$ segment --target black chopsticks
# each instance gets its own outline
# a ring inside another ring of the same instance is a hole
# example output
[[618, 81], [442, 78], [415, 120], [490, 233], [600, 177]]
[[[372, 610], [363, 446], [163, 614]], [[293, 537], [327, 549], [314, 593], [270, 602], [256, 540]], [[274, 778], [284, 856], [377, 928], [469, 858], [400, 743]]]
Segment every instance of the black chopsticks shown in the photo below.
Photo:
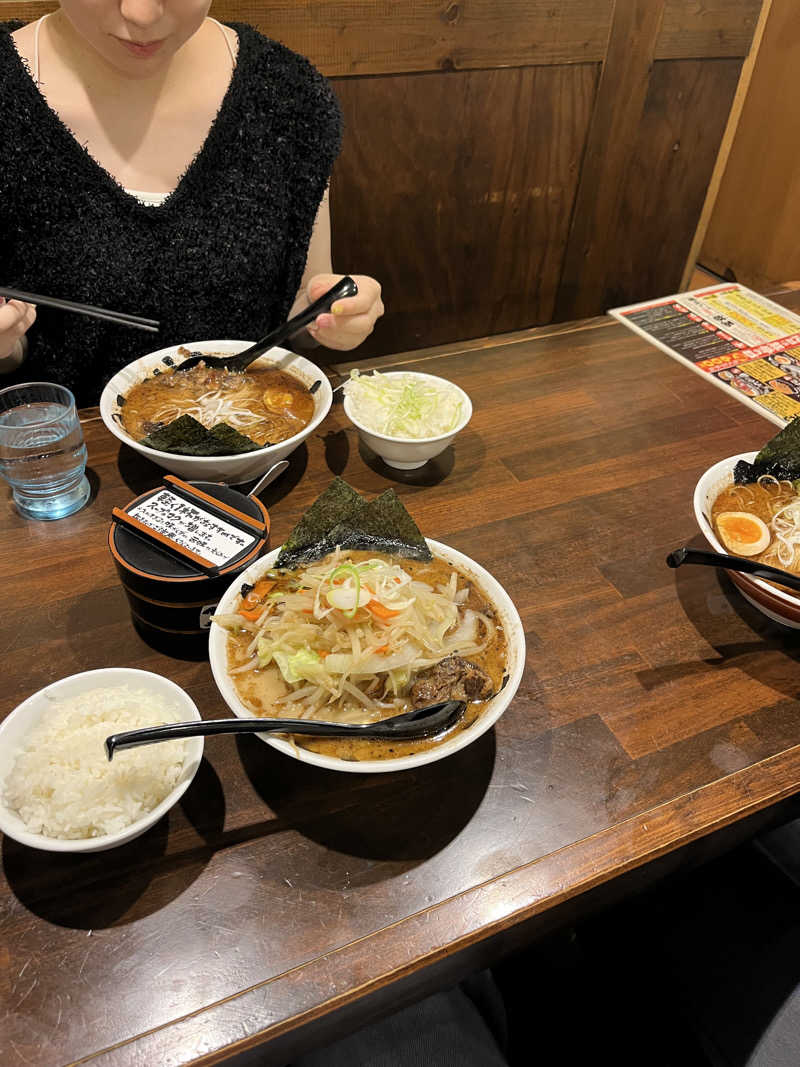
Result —
[[150, 319], [66, 300], [17, 290], [0, 286], [0, 296], [33, 304], [52, 307], [85, 315], [152, 332], [156, 332], [161, 324], [156, 320]]

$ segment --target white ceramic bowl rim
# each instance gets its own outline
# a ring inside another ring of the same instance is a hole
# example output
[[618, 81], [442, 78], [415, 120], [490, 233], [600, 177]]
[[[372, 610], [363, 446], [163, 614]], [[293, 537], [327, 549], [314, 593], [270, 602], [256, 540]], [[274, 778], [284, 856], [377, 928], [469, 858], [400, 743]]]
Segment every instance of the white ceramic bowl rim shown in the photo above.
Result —
[[[433, 554], [453, 563], [461, 572], [474, 580], [496, 609], [505, 628], [508, 651], [508, 680], [473, 723], [432, 748], [408, 756], [381, 760], [348, 761], [328, 756], [299, 747], [270, 735], [258, 735], [267, 743], [292, 758], [324, 768], [353, 773], [382, 773], [410, 769], [442, 759], [469, 745], [490, 729], [505, 711], [515, 695], [524, 672], [526, 653], [524, 630], [517, 610], [504, 588], [491, 574], [470, 558], [444, 544], [426, 538]], [[251, 712], [240, 702], [227, 672], [227, 630], [212, 622], [209, 643], [210, 660], [213, 676], [223, 698], [235, 715], [251, 718]], [[272, 567], [280, 549], [276, 549], [253, 564], [232, 583], [219, 602], [218, 610], [221, 614], [231, 610], [243, 582], [253, 584], [259, 575]]]
[[[135, 448], [146, 456], [157, 457], [165, 455], [176, 456], [187, 462], [196, 461], [199, 465], [229, 459], [255, 458], [276, 448], [298, 444], [310, 434], [326, 416], [331, 406], [324, 403], [325, 382], [330, 392], [330, 384], [325, 374], [320, 370], [318, 376], [324, 382], [319, 391], [322, 402], [309, 423], [301, 430], [290, 438], [248, 452], [211, 456], [193, 456], [180, 453], [169, 453], [146, 446], [130, 436], [121, 424], [113, 415], [119, 412], [119, 406], [116, 401], [118, 390], [113, 384], [118, 375], [135, 367], [142, 361], [154, 364], [143, 369], [139, 382], [150, 376], [152, 369], [164, 356], [174, 352], [178, 346], [169, 346], [143, 356], [128, 364], [107, 383], [102, 392], [100, 401], [101, 413], [108, 429], [122, 442]], [[181, 346], [200, 352], [229, 352], [233, 354], [250, 346], [253, 341], [226, 340], [182, 342]], [[299, 360], [313, 366], [307, 359], [288, 350], [277, 347], [254, 361], [253, 366], [257, 367], [261, 361], [273, 364], [291, 363]], [[305, 382], [300, 367], [290, 371], [308, 386], [314, 383]], [[105, 407], [108, 411], [108, 418], [103, 411]], [[219, 346], [232, 346], [226, 349]]]
[[472, 404], [469, 396], [462, 388], [452, 381], [437, 376], [415, 371], [391, 371], [382, 373], [387, 377], [395, 377], [403, 375], [410, 375], [443, 383], [458, 392], [465, 403], [465, 410], [462, 418], [456, 426], [442, 434], [431, 437], [401, 437], [385, 435], [378, 432], [357, 419], [353, 414], [350, 400], [345, 389], [343, 405], [345, 413], [352, 423], [359, 429], [379, 440], [397, 444], [433, 444], [440, 441], [446, 441], [456, 435], [465, 427], [472, 417]]
[[[117, 832], [93, 837], [64, 839], [51, 837], [28, 830], [19, 816], [4, 804], [3, 797], [3, 782], [0, 778], [0, 832], [22, 844], [53, 852], [101, 851], [128, 842], [158, 822], [164, 814], [174, 806], [191, 784], [202, 759], [205, 738], [188, 738], [183, 770], [175, 786], [153, 809]], [[201, 716], [194, 702], [182, 688], [166, 677], [135, 668], [101, 668], [68, 676], [51, 683], [31, 695], [11, 712], [0, 724], [0, 745], [4, 742], [3, 733], [13, 721], [31, 711], [45, 697], [56, 696], [60, 689], [79, 689], [82, 680], [97, 680], [91, 688], [114, 688], [127, 684], [144, 688], [157, 682], [158, 688], [165, 689], [173, 696], [176, 704], [187, 720], [200, 720]]]
[[[733, 471], [736, 463], [742, 460], [753, 463], [758, 453], [753, 451], [732, 456], [719, 461], [710, 467], [700, 478], [695, 489], [693, 503], [696, 518], [703, 534], [715, 550], [721, 553], [727, 553], [725, 546], [721, 544], [715, 533], [709, 517], [705, 511], [705, 498], [708, 487], [724, 475], [729, 475], [730, 484], [733, 484]], [[770, 596], [796, 608], [800, 605], [800, 595], [794, 596], [768, 581], [749, 574], [742, 574], [744, 578], [758, 587]]]

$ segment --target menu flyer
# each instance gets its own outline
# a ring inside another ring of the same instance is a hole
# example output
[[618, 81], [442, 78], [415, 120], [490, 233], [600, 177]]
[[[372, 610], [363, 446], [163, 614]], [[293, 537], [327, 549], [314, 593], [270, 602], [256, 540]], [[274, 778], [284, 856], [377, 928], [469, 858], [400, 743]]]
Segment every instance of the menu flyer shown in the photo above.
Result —
[[781, 427], [800, 412], [800, 317], [738, 283], [722, 284], [610, 310], [611, 315], [677, 360], [703, 375]]

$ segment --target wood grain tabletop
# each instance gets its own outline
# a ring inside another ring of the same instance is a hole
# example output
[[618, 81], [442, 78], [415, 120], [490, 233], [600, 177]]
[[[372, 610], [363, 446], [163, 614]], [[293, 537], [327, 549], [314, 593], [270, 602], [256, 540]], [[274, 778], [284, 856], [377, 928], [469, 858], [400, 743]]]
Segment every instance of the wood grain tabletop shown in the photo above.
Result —
[[[244, 1062], [281, 1063], [324, 1033], [325, 1024], [357, 1025], [375, 1011], [381, 989], [396, 1003], [419, 993], [443, 964], [609, 882], [790, 797], [800, 789], [800, 714], [796, 639], [751, 609], [725, 576], [706, 568], [667, 569], [664, 556], [676, 546], [701, 543], [692, 511], [692, 493], [699, 475], [715, 460], [761, 446], [775, 431], [770, 423], [606, 317], [381, 359], [381, 367], [410, 366], [457, 382], [473, 398], [474, 418], [446, 452], [417, 472], [395, 473], [362, 448], [339, 403], [263, 498], [271, 514], [273, 547], [336, 474], [370, 497], [393, 485], [425, 534], [467, 554], [498, 578], [517, 605], [527, 636], [527, 668], [515, 698], [494, 729], [451, 758], [412, 771], [380, 775], [337, 774], [290, 760], [251, 736], [207, 738], [201, 770], [181, 802], [145, 836], [110, 852], [75, 857], [39, 852], [3, 839], [0, 884], [0, 1061], [7, 1067], [88, 1062], [106, 1065], [208, 1064], [236, 1055]], [[83, 416], [93, 496], [85, 510], [55, 523], [20, 519], [6, 490], [0, 490], [1, 718], [31, 693], [66, 674], [125, 664], [161, 673], [185, 688], [207, 718], [227, 715], [206, 661], [151, 648], [136, 632], [105, 541], [112, 509], [160, 481], [160, 471], [112, 438], [94, 410]]]

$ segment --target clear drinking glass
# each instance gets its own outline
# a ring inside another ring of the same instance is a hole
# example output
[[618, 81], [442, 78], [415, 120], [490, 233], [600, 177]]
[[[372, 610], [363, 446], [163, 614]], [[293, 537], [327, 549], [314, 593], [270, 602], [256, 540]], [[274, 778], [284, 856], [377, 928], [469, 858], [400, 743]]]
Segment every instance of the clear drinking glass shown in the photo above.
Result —
[[0, 475], [9, 483], [18, 510], [26, 517], [46, 520], [57, 519], [71, 514], [83, 506], [89, 498], [90, 488], [85, 472], [87, 454], [73, 394], [63, 386], [47, 383], [28, 383], [0, 389]]

